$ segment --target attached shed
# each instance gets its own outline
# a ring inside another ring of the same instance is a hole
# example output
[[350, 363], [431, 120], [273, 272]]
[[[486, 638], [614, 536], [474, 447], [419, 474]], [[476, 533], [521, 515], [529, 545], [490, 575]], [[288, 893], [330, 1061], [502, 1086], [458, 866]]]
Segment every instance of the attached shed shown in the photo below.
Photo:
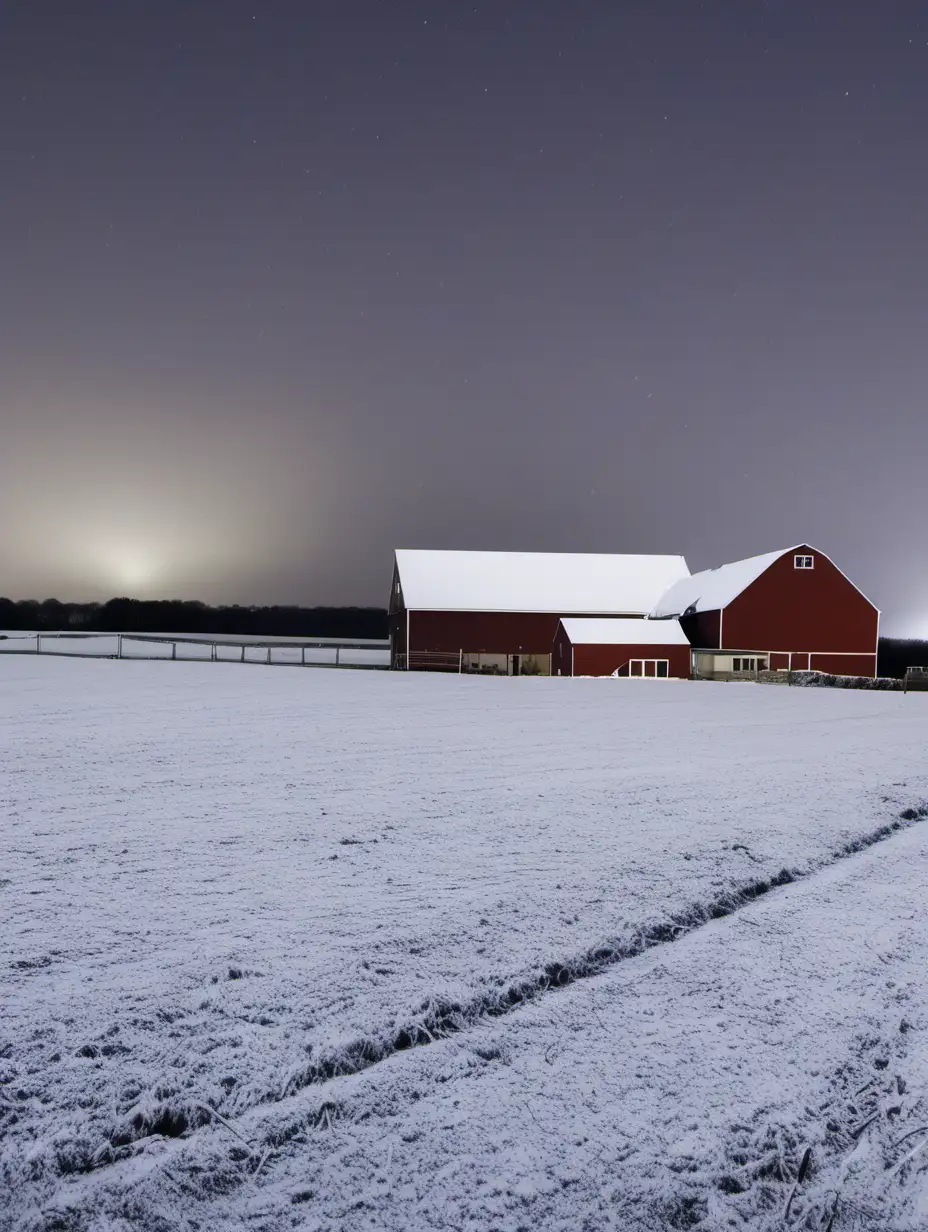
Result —
[[403, 669], [492, 672], [502, 674], [549, 674], [554, 636], [562, 616], [645, 617], [669, 586], [689, 573], [683, 556], [396, 550], [389, 614], [393, 667]]
[[732, 563], [676, 580], [652, 610], [652, 619], [678, 619], [695, 651], [694, 666], [696, 676], [720, 679], [750, 677], [762, 670], [817, 670], [829, 673], [876, 676], [879, 611], [826, 554], [807, 544], [802, 545]]
[[565, 618], [559, 622], [552, 658], [552, 674], [569, 676], [611, 676], [665, 678], [690, 678], [691, 644], [677, 620]]

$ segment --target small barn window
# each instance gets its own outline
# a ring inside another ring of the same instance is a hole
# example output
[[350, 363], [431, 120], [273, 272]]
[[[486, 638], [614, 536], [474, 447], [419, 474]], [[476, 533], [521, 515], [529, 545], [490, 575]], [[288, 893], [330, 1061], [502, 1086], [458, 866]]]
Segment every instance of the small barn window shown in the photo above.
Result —
[[814, 559], [812, 555], [795, 555], [794, 560], [794, 567], [797, 569], [812, 569], [814, 566]]
[[733, 673], [753, 673], [767, 670], [767, 662], [766, 658], [746, 657], [739, 658], [737, 657], [732, 660], [732, 669]]

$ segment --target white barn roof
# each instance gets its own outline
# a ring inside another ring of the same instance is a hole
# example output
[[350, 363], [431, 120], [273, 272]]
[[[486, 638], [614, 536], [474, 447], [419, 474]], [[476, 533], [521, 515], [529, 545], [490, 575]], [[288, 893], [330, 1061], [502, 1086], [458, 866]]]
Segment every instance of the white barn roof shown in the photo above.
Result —
[[672, 583], [690, 574], [684, 558], [676, 555], [640, 555], [440, 551], [397, 549], [396, 559], [405, 607], [414, 610], [428, 610], [646, 615]]
[[560, 621], [572, 645], [689, 645], [689, 641], [677, 620], [660, 620], [609, 618], [568, 618]]
[[723, 609], [779, 559], [795, 549], [789, 548], [722, 565], [715, 569], [702, 571], [676, 581], [660, 599], [650, 613], [653, 618], [678, 617], [687, 611], [702, 612]]

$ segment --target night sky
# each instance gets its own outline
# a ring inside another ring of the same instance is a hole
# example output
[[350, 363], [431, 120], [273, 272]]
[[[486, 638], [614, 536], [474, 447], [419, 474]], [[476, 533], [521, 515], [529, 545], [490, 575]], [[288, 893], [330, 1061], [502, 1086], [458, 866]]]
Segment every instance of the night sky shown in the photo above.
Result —
[[807, 540], [828, 552], [884, 611], [884, 631], [928, 635], [928, 153], [928, 11], [920, 0], [484, 0], [251, 0], [4, 0], [0, 23], [0, 595], [84, 600], [124, 593], [224, 602], [387, 603], [394, 546], [685, 553], [692, 570]]

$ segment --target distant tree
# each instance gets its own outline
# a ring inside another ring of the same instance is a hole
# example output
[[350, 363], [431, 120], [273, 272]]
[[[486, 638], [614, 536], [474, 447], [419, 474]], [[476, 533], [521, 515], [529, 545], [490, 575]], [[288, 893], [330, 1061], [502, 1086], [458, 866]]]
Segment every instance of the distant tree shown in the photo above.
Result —
[[264, 636], [289, 636], [306, 638], [339, 637], [362, 640], [388, 638], [387, 611], [379, 608], [274, 606], [262, 607], [236, 605], [211, 607], [199, 601], [181, 600], [142, 600], [117, 596], [102, 605], [65, 603], [55, 599], [16, 601], [0, 597], [0, 629], [54, 631], [77, 627], [87, 631], [142, 633], [195, 633]]
[[43, 601], [39, 607], [37, 628], [43, 630], [57, 630], [67, 627], [69, 620], [68, 606], [54, 598], [50, 598]]
[[928, 640], [880, 638], [878, 650], [878, 676], [903, 677], [908, 666], [928, 666]]
[[13, 630], [32, 630], [41, 629], [41, 605], [35, 600], [24, 600], [13, 602], [6, 600], [4, 602], [9, 605], [9, 610], [5, 613], [3, 627]]

